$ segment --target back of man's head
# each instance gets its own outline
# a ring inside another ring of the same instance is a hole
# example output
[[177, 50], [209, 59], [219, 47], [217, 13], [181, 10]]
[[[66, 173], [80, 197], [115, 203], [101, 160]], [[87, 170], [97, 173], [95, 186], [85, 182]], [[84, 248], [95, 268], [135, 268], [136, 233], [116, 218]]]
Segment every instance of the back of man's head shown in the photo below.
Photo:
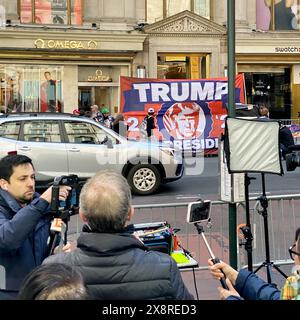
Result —
[[29, 164], [31, 164], [33, 168], [32, 160], [28, 157], [24, 155], [8, 155], [6, 156], [0, 160], [0, 179], [4, 179], [7, 181], [9, 181], [12, 174], [13, 174], [14, 168], [20, 165]]
[[80, 211], [87, 220], [89, 226], [93, 232], [99, 232], [110, 233], [119, 232], [123, 230], [125, 226], [131, 206], [131, 190], [125, 178], [120, 174], [113, 171], [105, 170], [99, 172], [93, 177], [88, 180], [83, 187], [80, 194]]

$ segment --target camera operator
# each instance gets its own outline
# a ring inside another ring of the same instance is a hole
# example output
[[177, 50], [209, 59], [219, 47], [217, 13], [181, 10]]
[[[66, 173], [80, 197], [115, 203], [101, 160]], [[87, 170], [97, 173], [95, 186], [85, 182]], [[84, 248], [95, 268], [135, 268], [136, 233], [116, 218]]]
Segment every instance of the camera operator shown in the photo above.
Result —
[[[11, 299], [15, 298], [21, 283], [25, 276], [33, 269], [42, 263], [49, 253], [49, 249], [47, 243], [50, 232], [50, 228], [52, 216], [50, 213], [51, 191], [52, 187], [48, 188], [42, 195], [35, 193], [35, 174], [33, 165], [31, 159], [23, 155], [8, 155], [0, 160], [0, 266], [0, 270], [4, 268], [4, 275], [0, 273], [0, 278], [5, 280], [5, 288], [0, 288], [0, 299]], [[60, 190], [60, 199], [65, 200], [68, 195], [70, 187], [62, 186]], [[64, 250], [69, 250], [69, 245], [65, 245]]]
[[294, 139], [292, 134], [289, 128], [284, 125], [280, 122], [279, 138], [280, 146], [281, 151], [283, 159], [286, 159], [286, 155], [289, 151], [289, 147], [295, 145]]
[[288, 277], [282, 291], [278, 290], [273, 284], [268, 284], [254, 273], [242, 268], [239, 272], [234, 269], [224, 262], [213, 264], [211, 260], [208, 261], [211, 274], [215, 279], [219, 280], [225, 276], [227, 277], [226, 282], [229, 290], [224, 289], [221, 287], [218, 288], [221, 299], [234, 300], [240, 300], [240, 296], [246, 300], [300, 300], [300, 228], [297, 228], [295, 235], [295, 243], [288, 249], [292, 260], [294, 260], [295, 264], [292, 271], [292, 275]]
[[80, 203], [79, 214], [81, 219], [85, 224], [77, 242], [77, 248], [69, 253], [61, 253], [46, 259], [43, 263], [63, 263], [76, 267], [82, 274], [91, 298], [104, 300], [171, 299], [185, 300], [193, 298], [185, 286], [175, 260], [170, 256], [164, 253], [156, 251], [151, 251], [125, 227], [133, 216], [134, 210], [132, 206], [131, 191], [126, 179], [120, 174], [112, 171], [100, 171], [85, 183], [80, 194]]

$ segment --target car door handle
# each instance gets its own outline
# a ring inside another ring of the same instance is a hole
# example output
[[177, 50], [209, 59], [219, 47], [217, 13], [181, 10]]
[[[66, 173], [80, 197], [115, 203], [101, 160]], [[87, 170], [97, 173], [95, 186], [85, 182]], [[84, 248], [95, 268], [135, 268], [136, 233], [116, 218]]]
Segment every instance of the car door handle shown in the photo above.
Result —
[[69, 149], [70, 152], [80, 152], [80, 149], [74, 147], [74, 148]]
[[19, 150], [24, 151], [29, 151], [32, 149], [28, 146], [23, 146], [19, 148], [21, 149]]

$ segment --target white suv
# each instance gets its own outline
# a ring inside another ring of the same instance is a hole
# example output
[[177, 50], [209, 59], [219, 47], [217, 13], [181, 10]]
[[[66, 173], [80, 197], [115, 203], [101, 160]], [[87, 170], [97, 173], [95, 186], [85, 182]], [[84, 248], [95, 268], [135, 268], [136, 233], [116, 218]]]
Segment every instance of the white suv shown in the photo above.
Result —
[[134, 193], [143, 195], [155, 193], [161, 183], [165, 183], [179, 179], [183, 174], [183, 163], [181, 155], [174, 152], [174, 149], [156, 144], [145, 142], [130, 141], [98, 123], [90, 119], [69, 114], [49, 113], [31, 113], [27, 114], [12, 114], [0, 116], [0, 158], [15, 150], [17, 153], [26, 155], [32, 159], [37, 173], [37, 186], [47, 186], [51, 184], [55, 176], [74, 174], [78, 175], [80, 179], [85, 180], [101, 169], [111, 169], [122, 173], [130, 185]]

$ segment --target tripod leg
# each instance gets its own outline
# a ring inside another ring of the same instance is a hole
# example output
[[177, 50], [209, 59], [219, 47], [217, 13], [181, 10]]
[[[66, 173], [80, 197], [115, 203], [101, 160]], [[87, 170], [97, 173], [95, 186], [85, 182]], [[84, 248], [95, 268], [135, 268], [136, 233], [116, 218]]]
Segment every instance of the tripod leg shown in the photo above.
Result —
[[281, 271], [279, 267], [274, 264], [273, 265], [274, 269], [278, 271], [283, 277], [288, 278], [288, 277], [282, 270]]
[[272, 283], [271, 268], [271, 264], [266, 263], [268, 264], [266, 264], [267, 272], [267, 281], [270, 285]]
[[255, 273], [257, 273], [264, 265], [264, 263], [260, 265], [254, 272]]

